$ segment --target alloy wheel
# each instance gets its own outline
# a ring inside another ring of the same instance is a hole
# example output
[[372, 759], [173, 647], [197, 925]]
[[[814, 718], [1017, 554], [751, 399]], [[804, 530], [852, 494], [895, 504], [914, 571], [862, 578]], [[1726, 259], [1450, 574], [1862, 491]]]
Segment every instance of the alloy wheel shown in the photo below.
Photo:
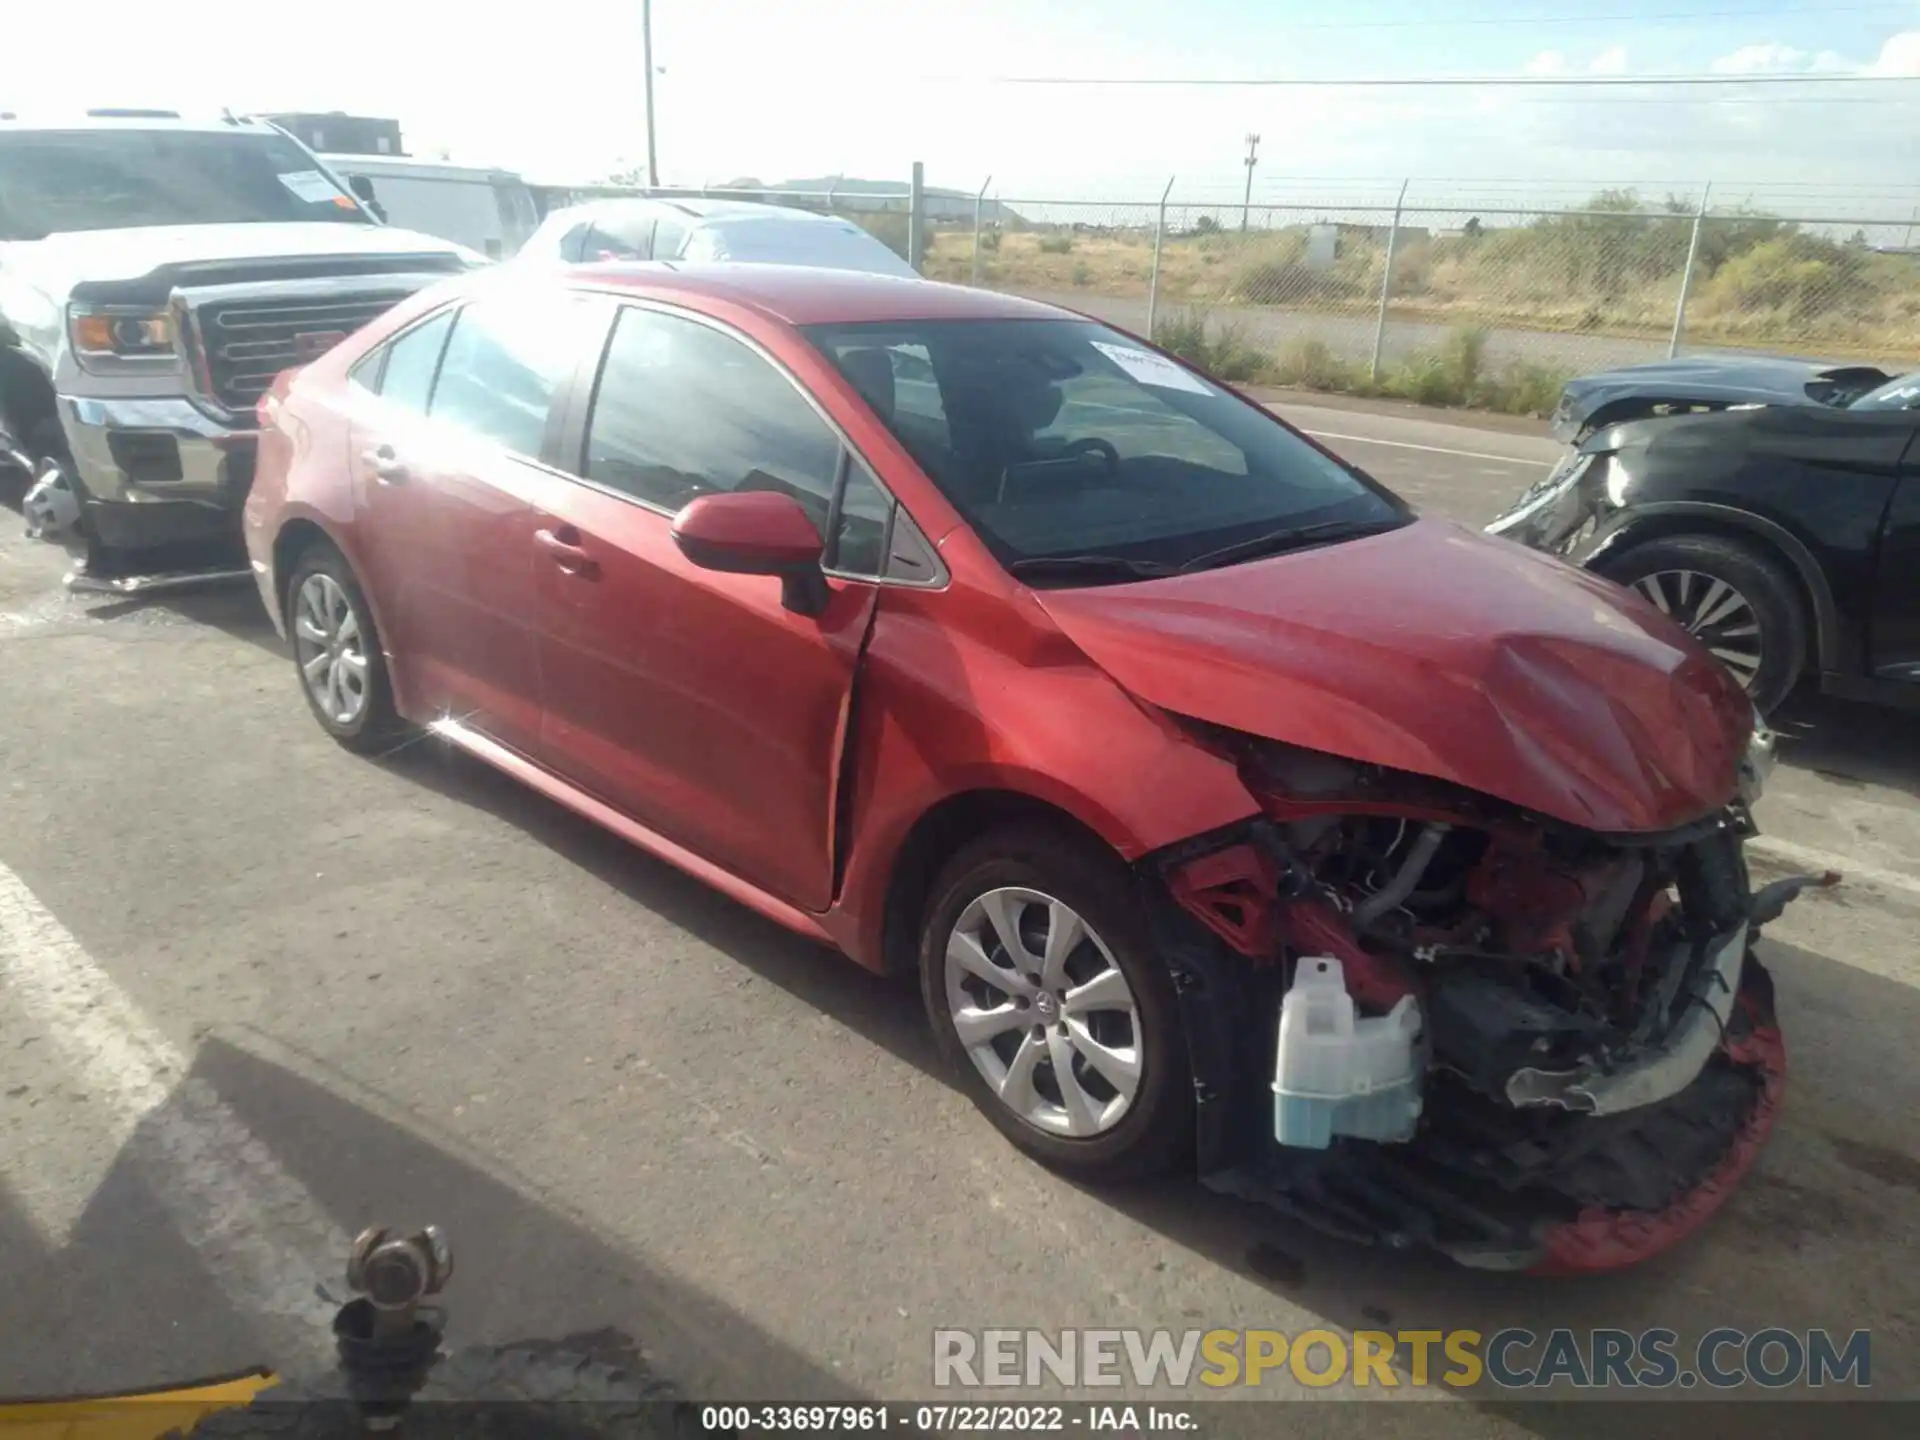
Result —
[[1764, 656], [1763, 638], [1758, 615], [1750, 601], [1729, 582], [1696, 570], [1661, 570], [1634, 581], [1634, 588], [1689, 632], [1726, 666], [1744, 688], [1751, 688], [1760, 671]]
[[1073, 909], [1058, 899], [1034, 890], [1009, 887], [989, 891], [975, 898], [959, 916], [945, 946], [945, 989], [950, 1018], [963, 1049], [1000, 1103], [1037, 1130], [1074, 1138], [1090, 1138], [1110, 1131], [1127, 1113], [1139, 1089], [1145, 1063], [1141, 1019], [1134, 994], [1110, 949]]
[[333, 724], [343, 727], [354, 725], [368, 704], [369, 667], [359, 618], [342, 585], [326, 572], [307, 575], [297, 594], [293, 629], [297, 659], [307, 691], [317, 709]]

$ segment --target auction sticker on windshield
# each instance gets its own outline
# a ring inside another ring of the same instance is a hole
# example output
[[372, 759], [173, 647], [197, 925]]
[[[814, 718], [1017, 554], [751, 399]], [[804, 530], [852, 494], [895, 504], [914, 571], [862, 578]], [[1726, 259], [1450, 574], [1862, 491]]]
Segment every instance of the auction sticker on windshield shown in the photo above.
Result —
[[1142, 384], [1206, 395], [1213, 393], [1206, 385], [1167, 358], [1147, 352], [1099, 341], [1092, 341], [1093, 346], [1120, 367], [1128, 376]]
[[281, 184], [298, 198], [311, 203], [326, 203], [339, 197], [340, 191], [329, 179], [317, 170], [294, 171], [277, 175]]

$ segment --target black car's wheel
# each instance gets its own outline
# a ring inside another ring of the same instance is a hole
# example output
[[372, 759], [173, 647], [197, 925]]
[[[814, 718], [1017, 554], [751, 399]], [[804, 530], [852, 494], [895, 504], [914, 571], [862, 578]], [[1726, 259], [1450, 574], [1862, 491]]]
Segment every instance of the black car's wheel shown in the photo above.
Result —
[[287, 584], [287, 623], [302, 691], [317, 721], [341, 745], [360, 754], [377, 754], [390, 750], [410, 736], [410, 727], [397, 713], [372, 611], [345, 557], [329, 543], [314, 543], [298, 556]]
[[924, 920], [920, 950], [923, 995], [940, 1049], [954, 1065], [973, 1101], [1015, 1145], [1050, 1166], [1090, 1181], [1130, 1178], [1168, 1171], [1190, 1150], [1193, 1099], [1189, 1063], [1170, 976], [1151, 945], [1132, 879], [1120, 861], [1075, 838], [1041, 826], [1015, 826], [993, 832], [964, 847], [940, 873]]
[[1609, 559], [1599, 569], [1610, 578], [1633, 589], [1676, 620], [1725, 665], [1763, 713], [1773, 710], [1798, 681], [1807, 655], [1807, 618], [1797, 587], [1776, 561], [1740, 541], [1712, 535], [1682, 535], [1653, 540]]

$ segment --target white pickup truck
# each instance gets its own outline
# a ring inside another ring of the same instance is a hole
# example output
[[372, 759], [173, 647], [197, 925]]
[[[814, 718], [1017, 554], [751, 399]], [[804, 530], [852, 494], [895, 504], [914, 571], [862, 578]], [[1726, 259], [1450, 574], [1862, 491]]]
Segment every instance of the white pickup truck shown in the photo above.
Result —
[[252, 478], [257, 400], [280, 371], [309, 361], [413, 291], [488, 260], [458, 245], [380, 223], [342, 178], [284, 131], [266, 122], [226, 116], [199, 122], [167, 112], [95, 111], [75, 120], [40, 124], [0, 113], [0, 472], [14, 470], [31, 531], [85, 547], [80, 572], [114, 588], [136, 589], [180, 570], [201, 570], [239, 552], [239, 511]]

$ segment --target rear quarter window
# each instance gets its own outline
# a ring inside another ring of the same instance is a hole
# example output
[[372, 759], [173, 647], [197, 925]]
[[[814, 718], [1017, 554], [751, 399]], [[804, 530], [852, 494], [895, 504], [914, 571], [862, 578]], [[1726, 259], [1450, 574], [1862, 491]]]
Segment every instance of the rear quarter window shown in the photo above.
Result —
[[355, 381], [382, 395], [388, 402], [418, 414], [426, 414], [448, 335], [452, 328], [456, 311], [450, 308], [410, 328], [360, 359], [349, 373]]

